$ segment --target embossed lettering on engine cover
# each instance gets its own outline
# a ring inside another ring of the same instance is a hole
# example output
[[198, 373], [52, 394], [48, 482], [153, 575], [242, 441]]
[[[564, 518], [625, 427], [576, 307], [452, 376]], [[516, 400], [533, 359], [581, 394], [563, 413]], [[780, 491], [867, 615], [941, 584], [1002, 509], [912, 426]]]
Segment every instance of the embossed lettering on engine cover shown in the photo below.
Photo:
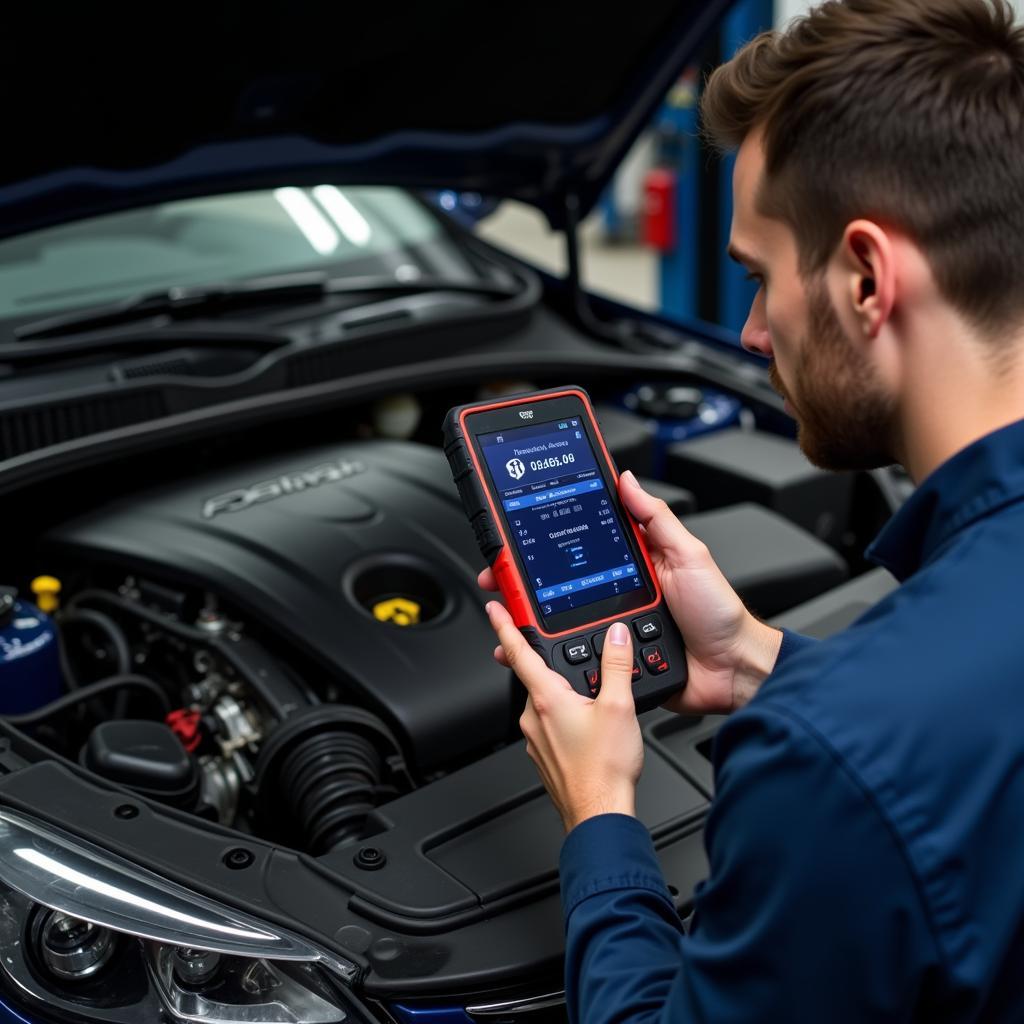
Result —
[[256, 504], [274, 500], [327, 483], [338, 482], [365, 471], [366, 467], [362, 462], [343, 460], [324, 463], [294, 474], [284, 474], [275, 478], [259, 482], [248, 487], [240, 488], [206, 499], [203, 504], [202, 515], [204, 519], [211, 519], [221, 513], [242, 511]]

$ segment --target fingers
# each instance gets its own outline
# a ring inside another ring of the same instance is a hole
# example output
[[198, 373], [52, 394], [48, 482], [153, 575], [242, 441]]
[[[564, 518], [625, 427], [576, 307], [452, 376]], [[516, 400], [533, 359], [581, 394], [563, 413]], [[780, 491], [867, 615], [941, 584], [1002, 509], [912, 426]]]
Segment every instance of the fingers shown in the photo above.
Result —
[[622, 621], [611, 624], [606, 634], [601, 661], [601, 687], [597, 700], [603, 704], [619, 703], [634, 707], [632, 688], [633, 645], [628, 627]]
[[642, 488], [633, 473], [627, 470], [620, 476], [619, 493], [624, 505], [633, 517], [645, 528], [648, 545], [673, 556], [682, 564], [707, 556], [707, 547], [687, 530], [664, 501], [651, 495]]
[[528, 689], [535, 706], [554, 690], [571, 689], [569, 682], [553, 672], [530, 646], [514, 623], [507, 610], [498, 601], [490, 601], [485, 608], [491, 624], [498, 636], [504, 655], [505, 663]]

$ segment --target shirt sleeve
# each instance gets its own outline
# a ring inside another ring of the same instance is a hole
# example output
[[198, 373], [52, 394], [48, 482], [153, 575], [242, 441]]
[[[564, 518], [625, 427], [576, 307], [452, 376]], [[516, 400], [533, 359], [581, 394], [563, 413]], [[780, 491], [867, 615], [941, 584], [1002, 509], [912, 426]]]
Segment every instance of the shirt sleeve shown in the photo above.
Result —
[[817, 645], [819, 641], [787, 629], [782, 628], [782, 640], [773, 671], [778, 671], [791, 656], [801, 651]]
[[710, 878], [696, 889], [693, 929], [684, 935], [645, 829], [633, 819], [609, 815], [583, 822], [566, 840], [562, 857], [563, 899], [566, 917], [566, 988], [570, 1020], [590, 1024], [681, 1024], [685, 1022], [806, 1024], [903, 1021], [911, 1019], [924, 976], [939, 963], [937, 949], [903, 850], [866, 793], [822, 740], [784, 712], [752, 704], [724, 725], [716, 747], [717, 793], [704, 835], [710, 861]]
[[560, 862], [563, 907], [566, 919], [566, 992], [568, 1015], [571, 1022], [633, 1021], [634, 1017], [620, 1016], [625, 1007], [640, 1021], [670, 1020], [658, 1015], [680, 970], [683, 928], [658, 863], [648, 830], [635, 818], [611, 813], [589, 819], [574, 828], [563, 845]]

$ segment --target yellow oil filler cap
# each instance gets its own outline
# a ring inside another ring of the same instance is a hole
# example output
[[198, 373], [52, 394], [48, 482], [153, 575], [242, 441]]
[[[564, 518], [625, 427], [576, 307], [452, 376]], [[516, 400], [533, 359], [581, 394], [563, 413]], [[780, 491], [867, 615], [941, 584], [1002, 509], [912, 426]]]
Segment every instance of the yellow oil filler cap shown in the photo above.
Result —
[[418, 624], [420, 620], [421, 608], [420, 604], [410, 599], [401, 597], [396, 597], [377, 602], [372, 608], [373, 615], [378, 621], [391, 623], [404, 627]]
[[37, 577], [31, 581], [30, 588], [34, 596], [37, 607], [43, 612], [49, 614], [57, 610], [60, 603], [59, 597], [62, 587], [61, 581], [54, 577], [44, 575]]

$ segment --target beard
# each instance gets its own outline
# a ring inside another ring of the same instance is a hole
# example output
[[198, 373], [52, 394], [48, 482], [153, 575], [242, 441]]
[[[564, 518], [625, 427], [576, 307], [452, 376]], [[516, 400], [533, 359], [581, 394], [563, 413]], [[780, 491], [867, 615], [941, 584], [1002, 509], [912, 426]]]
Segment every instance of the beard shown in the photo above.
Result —
[[809, 286], [809, 330], [800, 347], [791, 389], [786, 388], [774, 362], [770, 365], [769, 374], [772, 385], [795, 409], [798, 428], [798, 443], [809, 461], [820, 468], [830, 470], [866, 470], [889, 465], [894, 462], [895, 402], [886, 394], [871, 365], [846, 336], [831, 304], [824, 284], [819, 281]]

